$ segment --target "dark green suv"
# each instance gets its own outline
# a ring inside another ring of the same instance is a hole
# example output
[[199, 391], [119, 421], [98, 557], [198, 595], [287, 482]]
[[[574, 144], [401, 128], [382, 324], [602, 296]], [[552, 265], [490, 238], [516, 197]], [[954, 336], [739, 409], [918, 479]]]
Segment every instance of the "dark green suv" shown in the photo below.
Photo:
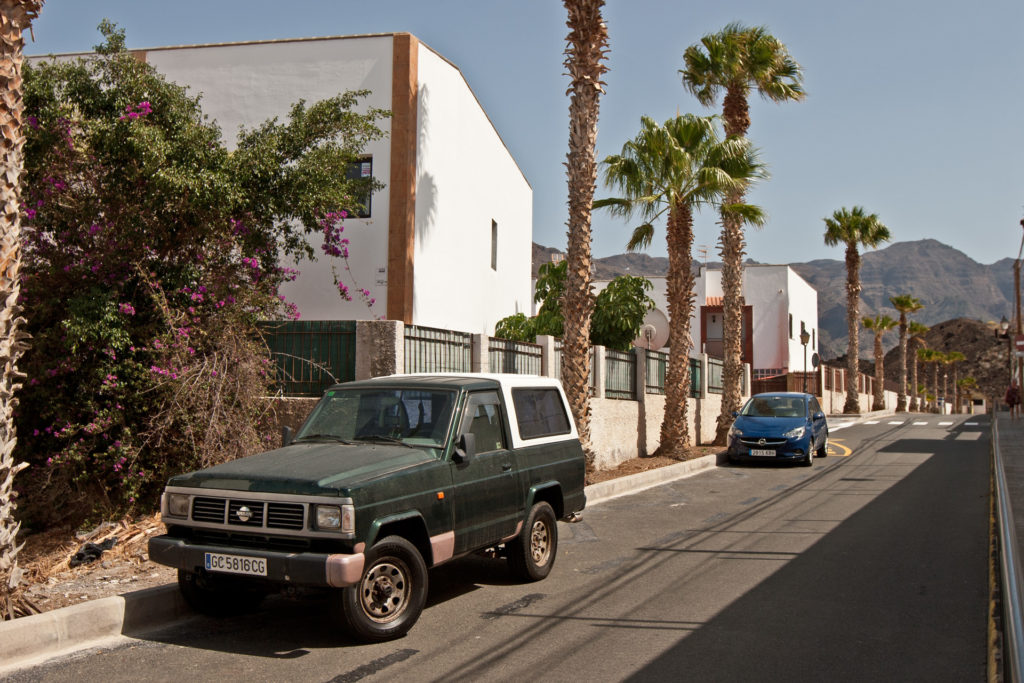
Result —
[[285, 447], [172, 478], [162, 497], [162, 516], [169, 532], [149, 542], [151, 559], [178, 569], [180, 590], [191, 607], [206, 613], [226, 613], [253, 605], [269, 592], [307, 587], [329, 587], [333, 612], [352, 637], [369, 642], [403, 636], [417, 620], [426, 601], [429, 568], [466, 554], [491, 549], [506, 556], [513, 571], [525, 580], [541, 580], [551, 571], [557, 548], [557, 519], [572, 520], [584, 507], [584, 457], [563, 391], [556, 380], [529, 375], [432, 375], [398, 375], [338, 385], [328, 390], [293, 439], [286, 429]]

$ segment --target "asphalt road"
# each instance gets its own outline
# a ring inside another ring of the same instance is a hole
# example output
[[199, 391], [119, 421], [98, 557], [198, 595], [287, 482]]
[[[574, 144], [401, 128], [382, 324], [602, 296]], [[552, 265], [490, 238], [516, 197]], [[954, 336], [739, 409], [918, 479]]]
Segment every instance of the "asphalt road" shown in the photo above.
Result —
[[729, 466], [591, 507], [579, 524], [562, 525], [558, 561], [549, 579], [528, 585], [511, 580], [502, 561], [471, 557], [431, 571], [428, 607], [410, 634], [398, 642], [357, 646], [337, 635], [320, 601], [271, 599], [255, 614], [223, 620], [196, 618], [141, 640], [124, 639], [107, 650], [91, 650], [12, 675], [11, 681], [180, 681], [537, 680], [854, 681], [877, 680], [981, 681], [985, 676], [988, 587], [988, 417], [890, 417], [833, 431], [834, 455], [805, 467]]

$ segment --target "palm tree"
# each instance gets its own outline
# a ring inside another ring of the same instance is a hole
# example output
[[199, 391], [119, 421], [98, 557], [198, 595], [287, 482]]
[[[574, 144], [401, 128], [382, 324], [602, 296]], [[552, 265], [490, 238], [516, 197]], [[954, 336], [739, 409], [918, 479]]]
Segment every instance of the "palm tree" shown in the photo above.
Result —
[[[978, 388], [977, 380], [973, 377], [965, 377], [957, 381], [962, 403], [962, 396], [965, 394], [973, 398], [974, 393]], [[973, 406], [971, 410], [973, 413]]]
[[960, 404], [959, 379], [958, 375], [959, 369], [958, 363], [966, 360], [966, 356], [962, 352], [956, 351], [951, 351], [946, 354], [946, 363], [953, 369], [953, 379], [952, 384], [954, 392], [953, 409], [953, 413], [959, 413], [961, 408]]
[[890, 297], [890, 301], [894, 308], [900, 313], [899, 322], [899, 346], [900, 350], [899, 355], [900, 362], [899, 385], [896, 412], [904, 412], [907, 408], [907, 374], [908, 314], [913, 313], [924, 307], [916, 297], [907, 294]]
[[932, 384], [933, 390], [931, 394], [934, 398], [932, 404], [929, 408], [929, 412], [938, 412], [937, 399], [939, 395], [938, 386], [938, 375], [937, 377], [938, 365], [944, 356], [943, 352], [933, 349], [923, 348], [918, 350], [918, 357], [920, 361], [926, 364], [931, 364], [933, 379]]
[[[910, 384], [913, 389], [913, 395], [910, 402], [909, 411], [917, 411], [919, 407], [918, 394], [920, 393], [918, 382], [918, 355], [915, 349], [924, 345], [925, 342], [923, 336], [930, 328], [917, 321], [910, 321], [908, 328], [908, 347], [910, 356], [912, 360], [912, 371]], [[919, 408], [923, 409], [923, 400]]]
[[[764, 170], [746, 138], [720, 139], [715, 118], [686, 115], [667, 120], [663, 126], [644, 116], [640, 133], [624, 145], [621, 153], [604, 159], [605, 184], [621, 197], [595, 201], [594, 208], [608, 208], [612, 213], [630, 219], [636, 214], [645, 222], [635, 229], [627, 246], [631, 250], [649, 245], [653, 236], [653, 222], [667, 212], [667, 235], [669, 266], [667, 286], [670, 338], [669, 362], [666, 377], [666, 408], [661, 430], [661, 454], [682, 456], [690, 441], [687, 412], [690, 377], [689, 351], [691, 347], [690, 320], [694, 305], [692, 264], [693, 212], [702, 205], [718, 203], [725, 194], [761, 176]], [[756, 223], [763, 221], [763, 212], [754, 206], [735, 204], [729, 210], [742, 214], [745, 220]]]
[[4, 209], [0, 224], [0, 320], [0, 366], [3, 370], [0, 380], [0, 619], [13, 619], [16, 615], [16, 594], [20, 584], [22, 572], [17, 563], [17, 556], [22, 546], [16, 543], [20, 524], [13, 518], [15, 509], [13, 483], [15, 475], [28, 464], [15, 462], [13, 451], [16, 444], [14, 410], [18, 402], [15, 394], [24, 375], [18, 372], [16, 364], [27, 347], [19, 300], [21, 253], [20, 221], [21, 203], [20, 177], [23, 170], [23, 92], [22, 75], [24, 30], [29, 29], [42, 7], [44, 0], [1, 0], [0, 5], [0, 77], [5, 81], [0, 106], [0, 129], [3, 140], [3, 175], [0, 190]]
[[[855, 207], [851, 210], [844, 208], [834, 212], [832, 217], [823, 219], [826, 226], [824, 240], [826, 245], [831, 246], [846, 244], [848, 348], [847, 356], [849, 377], [856, 379], [859, 371], [859, 330], [860, 256], [857, 245], [873, 248], [890, 239], [889, 229], [880, 222], [876, 214], [866, 214], [862, 207]], [[859, 401], [856, 381], [847, 383], [847, 390], [843, 413], [854, 413], [859, 411]]]
[[874, 332], [874, 351], [875, 377], [872, 410], [884, 410], [884, 358], [882, 340], [884, 333], [897, 325], [896, 321], [886, 315], [878, 315], [874, 318], [865, 317], [862, 322], [865, 328]]
[[[680, 70], [684, 87], [696, 96], [703, 106], [713, 106], [722, 92], [725, 133], [729, 137], [744, 137], [750, 125], [748, 101], [751, 90], [755, 90], [764, 98], [775, 102], [800, 101], [805, 97], [801, 67], [789, 54], [785, 45], [769, 33], [765, 27], [746, 27], [738, 23], [730, 23], [720, 32], [703, 36], [700, 45], [691, 45], [684, 53], [685, 69]], [[718, 417], [715, 444], [725, 445], [733, 414], [739, 407], [741, 394], [742, 356], [742, 294], [744, 242], [744, 224], [741, 217], [726, 210], [722, 215], [722, 231], [720, 241], [722, 262], [724, 367], [721, 411]], [[739, 189], [726, 196], [725, 205], [742, 204], [745, 190]]]
[[567, 257], [568, 268], [562, 305], [564, 326], [562, 366], [562, 380], [585, 453], [592, 463], [593, 456], [590, 440], [590, 407], [589, 400], [590, 366], [589, 341], [593, 302], [591, 291], [591, 208], [597, 176], [595, 149], [600, 99], [604, 89], [602, 78], [608, 67], [603, 63], [608, 50], [608, 32], [601, 13], [604, 0], [564, 0], [569, 31], [564, 64], [570, 76], [570, 105], [569, 150], [567, 156], [568, 203], [569, 207]]

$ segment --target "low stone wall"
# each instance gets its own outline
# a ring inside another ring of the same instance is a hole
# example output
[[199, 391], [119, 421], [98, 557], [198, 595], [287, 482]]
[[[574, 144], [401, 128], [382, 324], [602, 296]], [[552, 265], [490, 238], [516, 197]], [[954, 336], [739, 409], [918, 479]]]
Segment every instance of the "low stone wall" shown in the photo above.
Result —
[[[624, 461], [651, 454], [660, 446], [660, 432], [665, 410], [665, 395], [647, 394], [643, 402], [598, 398], [591, 398], [591, 443], [596, 455], [594, 467], [598, 470], [612, 469]], [[716, 422], [721, 406], [721, 395], [709, 394], [703, 399], [689, 399], [687, 417], [691, 438], [694, 444], [710, 444], [714, 439]]]

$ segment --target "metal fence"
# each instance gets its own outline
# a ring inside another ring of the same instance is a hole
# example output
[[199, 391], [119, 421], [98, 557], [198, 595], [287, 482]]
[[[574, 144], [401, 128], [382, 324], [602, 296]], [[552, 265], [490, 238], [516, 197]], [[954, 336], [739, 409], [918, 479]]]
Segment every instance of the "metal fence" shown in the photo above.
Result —
[[636, 400], [637, 396], [636, 375], [636, 355], [632, 353], [622, 352], [611, 349], [607, 349], [605, 353], [605, 397], [612, 399]]
[[311, 397], [320, 396], [326, 388], [336, 383], [350, 381], [355, 378], [355, 331], [356, 325], [354, 321], [264, 321], [257, 324], [258, 328], [275, 362], [278, 389], [286, 396], [297, 397]]
[[646, 384], [645, 389], [646, 393], [663, 395], [665, 392], [665, 383], [668, 360], [668, 354], [655, 351], [646, 351]]
[[489, 368], [491, 372], [521, 374], [540, 375], [542, 366], [542, 349], [541, 345], [491, 337], [488, 346], [489, 350], [488, 354]]
[[423, 372], [472, 372], [472, 335], [467, 333], [410, 325], [404, 327], [404, 369], [406, 373]]

